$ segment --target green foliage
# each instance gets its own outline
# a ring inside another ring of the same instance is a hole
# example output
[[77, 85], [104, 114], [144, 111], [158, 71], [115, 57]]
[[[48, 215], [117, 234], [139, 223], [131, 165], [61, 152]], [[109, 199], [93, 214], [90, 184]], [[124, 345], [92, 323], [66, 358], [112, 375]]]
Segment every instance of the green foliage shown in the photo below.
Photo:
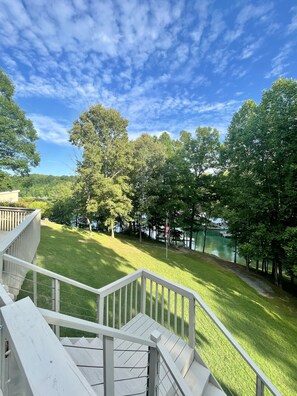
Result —
[[293, 80], [280, 79], [273, 84], [271, 89], [264, 92], [261, 102], [258, 106], [252, 101], [247, 101], [234, 116], [229, 128], [222, 156], [223, 163], [227, 173], [223, 182], [225, 186], [225, 193], [222, 199], [226, 207], [225, 215], [229, 222], [230, 230], [239, 243], [239, 248], [245, 255], [248, 264], [251, 258], [271, 259], [273, 263], [275, 281], [281, 283], [282, 268], [286, 261], [285, 247], [281, 237], [287, 227], [295, 227], [297, 219], [297, 158], [296, 154], [297, 142], [297, 81]]
[[70, 142], [83, 149], [83, 159], [77, 165], [78, 178], [77, 191], [80, 208], [82, 212], [87, 217], [89, 225], [93, 219], [104, 219], [105, 224], [111, 231], [113, 236], [113, 231], [116, 219], [128, 220], [132, 207], [131, 201], [129, 195], [131, 190], [128, 176], [131, 168], [131, 149], [128, 140], [127, 128], [128, 122], [115, 109], [105, 109], [101, 104], [89, 107], [91, 108], [81, 115], [78, 120], [74, 122], [73, 127], [70, 132]]
[[25, 174], [29, 172], [30, 167], [37, 166], [40, 160], [39, 155], [36, 151], [35, 141], [37, 140], [37, 134], [31, 121], [26, 118], [25, 114], [13, 100], [14, 88], [12, 83], [2, 70], [0, 68], [0, 169], [3, 171], [11, 171], [18, 174]]

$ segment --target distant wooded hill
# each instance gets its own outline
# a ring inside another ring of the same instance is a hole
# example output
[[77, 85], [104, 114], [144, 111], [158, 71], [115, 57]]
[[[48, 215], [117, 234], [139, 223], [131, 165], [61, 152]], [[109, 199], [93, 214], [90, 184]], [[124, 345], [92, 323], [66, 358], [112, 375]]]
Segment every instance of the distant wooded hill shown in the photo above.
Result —
[[25, 197], [32, 197], [40, 199], [50, 199], [56, 196], [59, 192], [59, 190], [64, 190], [66, 186], [71, 186], [75, 180], [75, 176], [58, 176], [35, 174], [31, 174], [27, 176], [11, 176], [11, 183], [12, 189], [16, 189], [20, 190], [20, 196], [24, 198]]

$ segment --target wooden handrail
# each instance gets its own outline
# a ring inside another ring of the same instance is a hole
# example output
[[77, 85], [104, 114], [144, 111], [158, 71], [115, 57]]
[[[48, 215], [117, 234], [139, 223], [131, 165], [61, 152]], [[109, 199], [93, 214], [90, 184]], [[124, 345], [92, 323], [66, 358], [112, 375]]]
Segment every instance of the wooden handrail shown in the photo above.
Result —
[[80, 288], [98, 295], [98, 289], [89, 286], [61, 275], [30, 263], [20, 259], [7, 254], [4, 254], [4, 259], [14, 264], [15, 264], [32, 271], [38, 273], [45, 275], [53, 279], [55, 279], [71, 285]]
[[156, 343], [143, 337], [135, 336], [121, 330], [116, 329], [88, 321], [63, 314], [40, 308], [38, 309], [49, 324], [83, 331], [91, 333], [99, 334], [105, 336], [135, 343], [152, 347], [156, 347]]

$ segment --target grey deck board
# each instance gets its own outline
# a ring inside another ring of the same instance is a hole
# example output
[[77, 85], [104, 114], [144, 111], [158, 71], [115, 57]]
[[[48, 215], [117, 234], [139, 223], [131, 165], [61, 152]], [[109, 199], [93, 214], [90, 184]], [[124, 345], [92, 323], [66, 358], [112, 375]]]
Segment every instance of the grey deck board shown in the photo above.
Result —
[[[147, 378], [138, 378], [147, 375], [148, 353], [148, 347], [143, 345], [126, 341], [115, 339], [114, 343], [115, 385], [115, 393], [117, 396], [137, 394], [145, 394]], [[190, 370], [194, 357], [194, 351], [183, 340], [155, 321], [146, 315], [138, 314], [120, 329], [126, 332], [149, 340], [153, 330], [158, 330], [161, 334], [161, 341], [168, 351], [179, 370], [185, 378], [189, 378], [193, 390], [197, 391], [194, 385], [195, 379], [190, 378], [192, 371]], [[103, 350], [97, 350], [65, 347], [67, 351], [76, 363], [82, 365], [103, 365]], [[169, 396], [175, 394], [176, 387], [173, 383], [172, 379], [165, 362], [161, 359], [159, 376], [160, 376], [159, 396]], [[62, 340], [62, 345], [86, 346], [89, 348], [97, 348], [102, 349], [102, 342], [100, 338], [91, 339], [87, 338], [78, 339], [74, 338], [66, 338]], [[83, 367], [79, 367], [81, 371], [91, 385], [103, 382], [103, 369]], [[99, 395], [103, 395], [103, 385], [93, 387], [93, 390]], [[213, 388], [208, 389], [206, 384], [207, 395], [212, 395]], [[200, 366], [198, 362], [194, 360], [194, 363]], [[208, 369], [202, 367], [203, 371]], [[215, 392], [219, 389], [215, 387]], [[220, 393], [213, 393], [215, 395]], [[204, 388], [200, 391], [203, 392]]]

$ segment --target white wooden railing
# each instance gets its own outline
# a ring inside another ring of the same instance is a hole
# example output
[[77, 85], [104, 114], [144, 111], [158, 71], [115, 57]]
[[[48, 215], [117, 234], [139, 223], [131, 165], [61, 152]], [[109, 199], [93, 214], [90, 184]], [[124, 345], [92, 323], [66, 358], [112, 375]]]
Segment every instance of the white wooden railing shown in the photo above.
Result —
[[[281, 396], [276, 388], [234, 338], [231, 334], [198, 295], [193, 291], [157, 275], [144, 268], [99, 289], [93, 288], [15, 258], [9, 255], [4, 255], [4, 259], [20, 267], [33, 271], [33, 300], [38, 304], [38, 290], [37, 273], [49, 278], [51, 283], [50, 291], [51, 309], [57, 313], [60, 309], [62, 300], [61, 285], [68, 285], [77, 290], [82, 290], [92, 295], [94, 308], [99, 325], [119, 329], [139, 313], [146, 314], [188, 342], [189, 346], [197, 350], [218, 380], [227, 394], [243, 394], [247, 396], [264, 396], [268, 395]], [[60, 321], [52, 322], [55, 327], [56, 334], [59, 334], [59, 326], [63, 326]], [[90, 299], [82, 300], [81, 304], [87, 304]], [[95, 332], [100, 328], [92, 327], [92, 331]]]
[[34, 211], [34, 209], [20, 208], [10, 207], [6, 207], [0, 206], [0, 231], [11, 231], [15, 228], [30, 214]]
[[40, 210], [18, 209], [8, 208], [7, 212], [2, 207], [0, 212], [1, 224], [5, 229], [5, 231], [10, 231], [0, 241], [0, 278], [3, 284], [7, 284], [7, 278], [9, 274], [18, 273], [13, 282], [11, 278], [10, 281], [11, 292], [16, 299], [27, 272], [25, 268], [15, 267], [13, 263], [6, 262], [3, 255], [8, 254], [28, 262], [33, 262], [40, 240]]

